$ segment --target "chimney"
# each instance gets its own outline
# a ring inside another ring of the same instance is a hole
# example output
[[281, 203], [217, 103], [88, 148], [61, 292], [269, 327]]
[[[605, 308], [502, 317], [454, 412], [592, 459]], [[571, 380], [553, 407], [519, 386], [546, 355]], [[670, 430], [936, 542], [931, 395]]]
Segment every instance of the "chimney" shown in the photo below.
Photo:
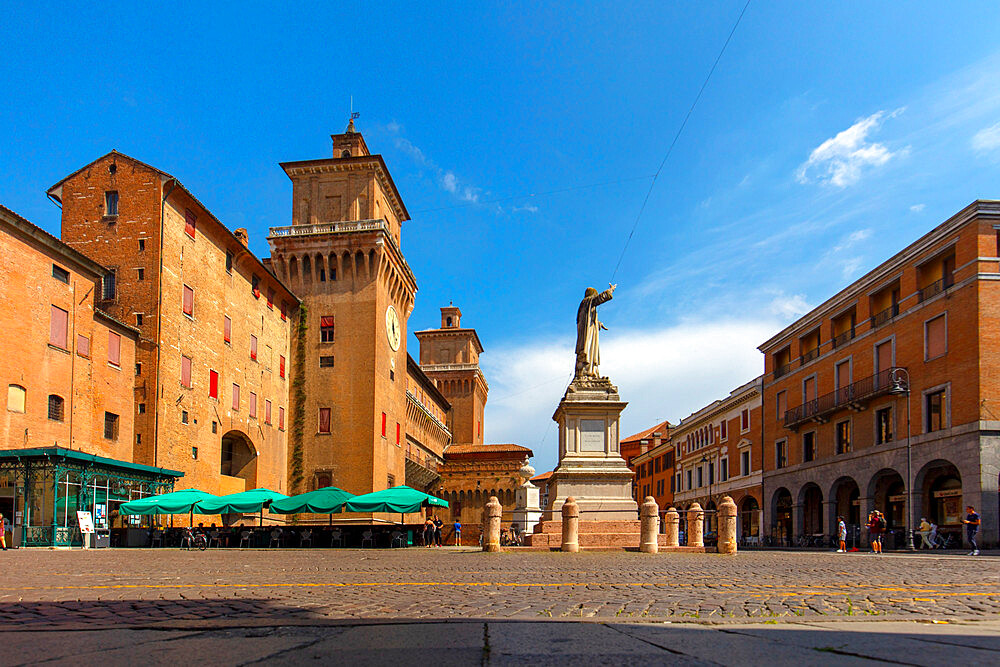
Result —
[[234, 236], [241, 242], [244, 247], [248, 247], [248, 231], [244, 228], [239, 228], [234, 231]]
[[649, 441], [644, 439], [640, 441], [640, 454], [643, 454], [647, 452], [649, 448]]
[[659, 432], [653, 432], [653, 448], [660, 447], [662, 434]]

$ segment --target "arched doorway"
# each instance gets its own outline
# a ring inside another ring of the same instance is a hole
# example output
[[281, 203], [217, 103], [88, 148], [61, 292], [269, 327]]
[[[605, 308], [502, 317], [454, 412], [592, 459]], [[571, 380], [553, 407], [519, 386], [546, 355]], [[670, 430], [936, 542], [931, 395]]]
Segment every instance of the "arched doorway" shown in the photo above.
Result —
[[922, 513], [941, 528], [961, 529], [961, 521], [964, 517], [961, 476], [956, 466], [947, 461], [939, 460], [926, 465], [918, 476], [922, 493]]
[[786, 545], [791, 543], [792, 533], [792, 496], [789, 490], [783, 487], [775, 491], [772, 500], [772, 511], [774, 531], [773, 536], [779, 540], [782, 545]]
[[869, 486], [869, 495], [873, 500], [875, 508], [880, 510], [885, 514], [888, 530], [904, 529], [906, 525], [905, 513], [906, 495], [905, 484], [900, 474], [895, 470], [887, 468], [881, 470], [873, 476]]
[[802, 532], [806, 535], [813, 535], [823, 533], [822, 506], [823, 500], [823, 495], [819, 486], [814, 483], [807, 483], [800, 491], [799, 501], [802, 507]]
[[860, 494], [859, 486], [852, 477], [841, 477], [832, 486], [830, 495], [834, 500], [833, 508], [835, 513], [831, 518], [830, 526], [836, 525], [836, 516], [843, 516], [851, 531], [859, 530], [861, 519]]
[[744, 537], [759, 536], [759, 505], [756, 499], [752, 496], [746, 496], [741, 501], [739, 508], [739, 520], [740, 535]]
[[257, 452], [249, 438], [242, 432], [233, 429], [222, 436], [221, 449], [220, 474], [224, 476], [239, 478], [244, 480], [246, 490], [257, 487]]

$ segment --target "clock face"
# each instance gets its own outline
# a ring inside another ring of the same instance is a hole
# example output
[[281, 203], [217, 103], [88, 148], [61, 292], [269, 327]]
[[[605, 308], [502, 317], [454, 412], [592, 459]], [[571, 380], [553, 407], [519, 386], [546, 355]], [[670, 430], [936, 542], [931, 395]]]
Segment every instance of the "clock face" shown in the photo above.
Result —
[[398, 351], [401, 341], [401, 326], [397, 312], [391, 304], [387, 309], [386, 314], [386, 328], [387, 338], [390, 346], [393, 351]]

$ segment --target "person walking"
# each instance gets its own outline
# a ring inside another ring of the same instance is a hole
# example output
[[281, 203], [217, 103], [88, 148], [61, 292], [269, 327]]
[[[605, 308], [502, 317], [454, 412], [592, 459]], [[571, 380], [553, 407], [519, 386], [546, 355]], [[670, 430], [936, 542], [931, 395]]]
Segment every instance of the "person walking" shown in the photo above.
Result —
[[839, 547], [836, 553], [846, 553], [846, 549], [847, 527], [843, 516], [838, 516], [838, 541]]
[[455, 519], [453, 526], [454, 540], [456, 546], [461, 546], [462, 525], [459, 519]]
[[6, 528], [6, 520], [3, 514], [0, 514], [0, 547], [2, 547], [2, 550], [7, 550], [8, 548], [6, 544], [5, 536]]
[[929, 538], [931, 531], [931, 524], [927, 521], [926, 517], [921, 517], [918, 533], [921, 537], [921, 548], [932, 549], [935, 548]]
[[443, 521], [436, 514], [433, 521], [434, 531], [433, 535], [434, 537], [434, 542], [435, 546], [443, 546], [442, 541], [442, 535]]
[[967, 538], [972, 547], [972, 551], [968, 554], [971, 556], [978, 556], [980, 553], [976, 539], [981, 523], [980, 517], [972, 505], [966, 505], [967, 517], [961, 522], [966, 525]]
[[930, 533], [929, 538], [932, 548], [940, 548], [940, 545], [938, 543], [938, 526], [933, 520], [929, 522], [930, 526]]
[[882, 554], [882, 536], [885, 525], [884, 519], [878, 510], [872, 510], [868, 516], [868, 520], [869, 540], [874, 554]]

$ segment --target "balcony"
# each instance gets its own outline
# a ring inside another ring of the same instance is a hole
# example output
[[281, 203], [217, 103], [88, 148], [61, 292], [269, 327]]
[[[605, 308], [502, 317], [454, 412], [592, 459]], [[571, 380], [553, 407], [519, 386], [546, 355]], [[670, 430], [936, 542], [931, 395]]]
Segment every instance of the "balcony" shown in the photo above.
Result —
[[847, 343], [855, 337], [855, 327], [851, 326], [848, 330], [836, 336], [833, 340], [833, 347], [836, 348], [840, 347]]
[[820, 353], [819, 346], [805, 353], [800, 356], [800, 365], [804, 365], [812, 360], [817, 358]]
[[785, 375], [791, 371], [795, 362], [790, 362], [776, 367], [774, 372], [774, 376], [776, 379]]
[[891, 320], [899, 314], [899, 307], [898, 303], [894, 303], [893, 305], [871, 317], [871, 326], [873, 329], [883, 325]]
[[786, 411], [784, 417], [784, 428], [795, 429], [807, 422], [825, 423], [830, 414], [845, 408], [861, 411], [871, 399], [890, 393], [892, 386], [892, 376], [899, 368], [892, 367], [812, 400]]
[[953, 285], [954, 281], [953, 277], [948, 276], [934, 282], [919, 290], [918, 293], [918, 298], [919, 302], [925, 301], [945, 291]]
[[334, 222], [305, 225], [298, 225], [270, 228], [268, 238], [344, 233], [371, 231], [383, 231], [388, 233], [389, 229], [387, 223], [381, 219], [373, 219], [371, 220]]

